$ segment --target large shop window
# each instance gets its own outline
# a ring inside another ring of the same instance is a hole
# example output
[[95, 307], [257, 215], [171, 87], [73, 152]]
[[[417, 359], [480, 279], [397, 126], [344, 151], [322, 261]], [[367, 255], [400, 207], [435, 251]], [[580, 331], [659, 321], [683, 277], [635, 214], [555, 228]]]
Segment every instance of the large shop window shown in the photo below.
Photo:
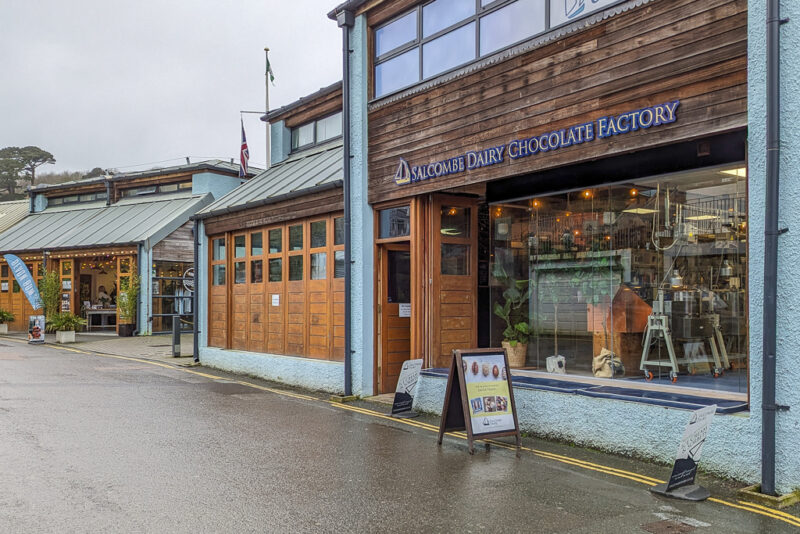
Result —
[[[235, 232], [226, 239], [233, 252], [226, 261], [224, 237], [212, 238], [211, 278], [213, 287], [209, 301], [209, 314], [211, 321], [209, 345], [224, 348], [338, 360], [343, 358], [343, 319], [344, 229], [342, 217], [329, 217], [297, 220], [281, 225], [251, 229], [246, 233]], [[226, 262], [233, 271], [233, 277], [225, 278]]]
[[526, 343], [526, 367], [544, 371], [618, 379], [633, 382], [649, 379], [667, 384], [741, 392], [747, 392], [748, 337], [747, 298], [747, 177], [743, 164], [641, 179], [634, 182], [561, 193], [491, 206], [492, 292], [491, 343], [497, 346], [506, 339]]
[[176, 316], [180, 317], [180, 329], [187, 331], [192, 329], [193, 319], [192, 301], [193, 297], [193, 263], [189, 262], [159, 261], [152, 263], [152, 329], [154, 333], [171, 331], [172, 325], [172, 317]]
[[380, 97], [465, 64], [546, 31], [549, 27], [547, 23], [546, 0], [489, 1], [485, 0], [434, 0], [396, 18], [375, 30], [375, 80], [374, 97]]

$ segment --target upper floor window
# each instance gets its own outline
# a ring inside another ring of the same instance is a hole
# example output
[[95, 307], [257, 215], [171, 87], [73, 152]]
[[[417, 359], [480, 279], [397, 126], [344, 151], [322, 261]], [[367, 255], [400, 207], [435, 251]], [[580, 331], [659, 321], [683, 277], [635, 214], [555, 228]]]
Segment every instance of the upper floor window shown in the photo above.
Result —
[[338, 112], [329, 116], [294, 127], [291, 131], [291, 148], [294, 150], [323, 142], [342, 135], [342, 113]]
[[375, 30], [374, 87], [375, 97], [380, 97], [437, 75], [524, 40], [549, 29], [546, 6], [547, 0], [434, 0], [396, 18]]
[[191, 189], [192, 185], [192, 182], [182, 182], [180, 183], [176, 183], [156, 185], [148, 186], [126, 189], [121, 192], [123, 197], [131, 197], [161, 193], [166, 193], [175, 192], [180, 190]]
[[86, 193], [78, 195], [72, 195], [48, 198], [48, 206], [55, 206], [72, 204], [85, 202], [89, 202], [107, 199], [107, 193], [103, 190], [102, 192], [90, 193]]

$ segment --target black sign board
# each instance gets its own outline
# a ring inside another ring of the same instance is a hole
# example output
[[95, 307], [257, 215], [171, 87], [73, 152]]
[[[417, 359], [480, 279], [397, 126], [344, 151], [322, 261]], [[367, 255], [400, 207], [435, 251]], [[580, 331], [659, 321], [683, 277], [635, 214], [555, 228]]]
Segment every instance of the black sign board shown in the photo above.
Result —
[[454, 350], [445, 396], [437, 444], [441, 445], [445, 432], [466, 430], [470, 454], [474, 454], [474, 440], [516, 435], [517, 453], [518, 457], [521, 441], [507, 356], [505, 349], [475, 349], [471, 350]]

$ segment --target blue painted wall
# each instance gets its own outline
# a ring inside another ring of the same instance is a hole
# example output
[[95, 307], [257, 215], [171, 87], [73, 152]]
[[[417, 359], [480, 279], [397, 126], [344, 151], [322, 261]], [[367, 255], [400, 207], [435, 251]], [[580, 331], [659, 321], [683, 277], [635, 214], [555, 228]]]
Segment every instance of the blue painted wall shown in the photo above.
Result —
[[237, 177], [218, 174], [211, 172], [196, 173], [192, 177], [192, 195], [202, 195], [207, 193], [211, 193], [215, 200], [218, 199], [243, 183], [243, 180]]
[[270, 124], [270, 157], [271, 165], [279, 163], [287, 159], [291, 150], [291, 130], [285, 126], [285, 121], [279, 121]]

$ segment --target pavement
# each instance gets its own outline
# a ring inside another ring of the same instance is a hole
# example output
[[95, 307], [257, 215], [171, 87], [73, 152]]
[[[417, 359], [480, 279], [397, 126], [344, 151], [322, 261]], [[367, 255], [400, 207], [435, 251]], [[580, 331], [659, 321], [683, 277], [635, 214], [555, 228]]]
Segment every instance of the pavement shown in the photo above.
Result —
[[[92, 352], [153, 359], [174, 360], [172, 353], [172, 334], [162, 334], [143, 336], [122, 337], [109, 333], [76, 333], [76, 342], [63, 345]], [[181, 334], [181, 359], [193, 356], [193, 334]], [[27, 333], [10, 333], [6, 335], [0, 335], [0, 339], [6, 337], [23, 341], [27, 341]], [[46, 338], [48, 344], [56, 345], [54, 335], [47, 333]]]
[[463, 432], [448, 434], [441, 448], [436, 445], [438, 418], [424, 414], [414, 420], [396, 420], [388, 416], [389, 407], [364, 400], [343, 404], [328, 401], [328, 396], [200, 367], [186, 367], [183, 360], [163, 356], [162, 348], [145, 338], [90, 340], [67, 346], [33, 346], [11, 336], [0, 340], [0, 532], [266, 532], [476, 532], [665, 533], [669, 532], [776, 533], [800, 531], [800, 507], [777, 511], [738, 501], [735, 491], [740, 485], [701, 474], [698, 481], [713, 492], [712, 500], [692, 504], [654, 496], [647, 489], [668, 476], [670, 468], [526, 436], [519, 459], [510, 441], [501, 439], [469, 456]]

